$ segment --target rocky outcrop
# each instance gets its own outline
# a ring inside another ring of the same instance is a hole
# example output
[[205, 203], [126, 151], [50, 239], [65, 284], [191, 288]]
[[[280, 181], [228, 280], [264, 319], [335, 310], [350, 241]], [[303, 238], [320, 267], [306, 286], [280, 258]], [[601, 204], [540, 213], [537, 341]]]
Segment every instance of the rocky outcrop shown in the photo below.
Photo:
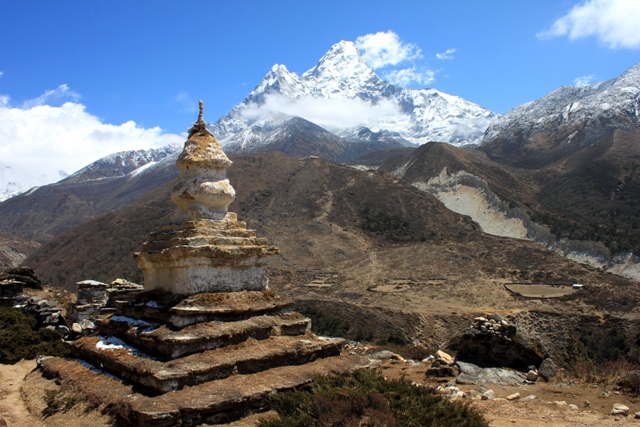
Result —
[[472, 325], [465, 333], [454, 340], [457, 351], [457, 356], [459, 360], [487, 367], [508, 367], [520, 370], [525, 372], [529, 371], [529, 366], [539, 366], [545, 357], [545, 353], [541, 343], [534, 338], [518, 331], [515, 326], [498, 315], [494, 314], [486, 317], [476, 317]]

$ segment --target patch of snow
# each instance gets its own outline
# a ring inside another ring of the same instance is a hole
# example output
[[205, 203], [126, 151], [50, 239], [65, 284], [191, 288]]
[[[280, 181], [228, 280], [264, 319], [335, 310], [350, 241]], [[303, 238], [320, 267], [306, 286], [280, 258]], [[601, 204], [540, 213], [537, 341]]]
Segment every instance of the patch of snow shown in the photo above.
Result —
[[109, 337], [103, 337], [101, 336], [99, 341], [96, 344], [96, 348], [100, 350], [110, 350], [123, 349], [134, 356], [146, 358], [154, 360], [156, 359], [127, 344], [119, 338], [113, 336]]
[[159, 325], [139, 319], [135, 319], [128, 317], [124, 316], [114, 315], [111, 320], [118, 322], [123, 322], [127, 323], [131, 327], [135, 327], [142, 332], [149, 333], [154, 331], [158, 329]]

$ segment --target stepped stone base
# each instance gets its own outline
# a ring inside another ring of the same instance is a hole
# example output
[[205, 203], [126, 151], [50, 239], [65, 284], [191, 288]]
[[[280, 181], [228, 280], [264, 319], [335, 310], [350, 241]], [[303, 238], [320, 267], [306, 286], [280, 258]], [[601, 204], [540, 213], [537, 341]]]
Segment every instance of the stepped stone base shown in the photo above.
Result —
[[242, 375], [258, 372], [279, 366], [301, 365], [317, 359], [339, 355], [345, 340], [333, 338], [319, 338], [310, 333], [301, 337], [271, 337], [261, 341], [249, 340], [240, 344], [202, 352], [167, 362], [162, 362], [140, 356], [126, 348], [112, 349], [100, 348], [99, 344], [101, 340], [99, 337], [86, 337], [72, 343], [74, 354], [95, 366], [100, 366], [119, 377], [130, 382], [142, 385], [163, 393], [206, 382], [229, 377], [235, 373]]
[[341, 355], [345, 339], [317, 337], [310, 332], [310, 319], [291, 311], [292, 302], [278, 297], [269, 291], [245, 291], [225, 293], [207, 293], [187, 296], [155, 291], [143, 293], [118, 306], [118, 313], [106, 316], [97, 322], [101, 336], [85, 337], [69, 343], [73, 355], [82, 363], [56, 358], [48, 358], [40, 363], [45, 374], [72, 382], [75, 390], [89, 398], [111, 407], [124, 424], [143, 426], [197, 425], [204, 422], [212, 424], [229, 421], [267, 409], [264, 398], [272, 392], [291, 389], [311, 382], [314, 375], [340, 373], [368, 366], [370, 360], [354, 356]]
[[185, 426], [196, 425], [204, 422], [214, 424], [231, 421], [251, 413], [265, 409], [264, 400], [272, 392], [289, 390], [310, 383], [314, 375], [329, 375], [351, 371], [368, 366], [369, 360], [358, 356], [336, 356], [314, 361], [301, 366], [286, 366], [246, 375], [234, 375], [224, 379], [209, 382], [153, 397], [135, 392], [133, 388], [112, 377], [98, 373], [76, 361], [71, 361], [60, 358], [49, 358], [41, 361], [40, 366], [46, 376], [71, 382], [78, 392], [109, 407], [118, 407], [117, 412], [122, 421], [130, 425], [162, 427], [180, 425]]

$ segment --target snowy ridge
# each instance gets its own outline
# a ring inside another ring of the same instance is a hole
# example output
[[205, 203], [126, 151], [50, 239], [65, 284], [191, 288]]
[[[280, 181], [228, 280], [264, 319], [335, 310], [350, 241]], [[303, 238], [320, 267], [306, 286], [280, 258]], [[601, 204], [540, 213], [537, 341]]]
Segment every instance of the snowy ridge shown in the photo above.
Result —
[[539, 133], [557, 132], [564, 138], [566, 143], [570, 143], [576, 134], [581, 131], [585, 132], [584, 143], [588, 143], [605, 133], [609, 129], [616, 129], [634, 130], [640, 128], [640, 62], [618, 77], [608, 81], [581, 86], [563, 86], [535, 101], [514, 108], [500, 117], [489, 126], [483, 139], [483, 144], [496, 140], [512, 141], [529, 138]]
[[[221, 142], [227, 151], [234, 152], [258, 150], [272, 142], [276, 128], [292, 116], [299, 116], [316, 124], [343, 138], [349, 138], [365, 126], [374, 132], [386, 131], [412, 143], [421, 144], [431, 141], [446, 142], [457, 146], [480, 143], [485, 130], [498, 115], [456, 96], [449, 95], [433, 89], [405, 89], [382, 80], [374, 71], [365, 64], [353, 42], [341, 41], [333, 46], [320, 60], [318, 64], [300, 76], [291, 72], [283, 65], [275, 64], [261, 82], [247, 97], [228, 114], [210, 126], [210, 130]], [[343, 110], [345, 118], [340, 117]]]
[[154, 164], [171, 155], [180, 151], [182, 147], [180, 144], [172, 144], [156, 149], [124, 151], [111, 154], [100, 159], [79, 170], [67, 178], [65, 182], [78, 182], [90, 180], [110, 178], [122, 176], [129, 174], [136, 174], [141, 172], [142, 168], [149, 167]]

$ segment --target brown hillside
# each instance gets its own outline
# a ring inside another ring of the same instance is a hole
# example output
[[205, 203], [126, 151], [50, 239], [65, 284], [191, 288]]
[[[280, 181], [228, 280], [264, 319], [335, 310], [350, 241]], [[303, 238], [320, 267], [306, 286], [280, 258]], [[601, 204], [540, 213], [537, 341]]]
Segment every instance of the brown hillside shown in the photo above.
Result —
[[409, 155], [390, 159], [381, 165], [380, 169], [392, 172], [400, 170], [402, 179], [410, 183], [420, 182], [425, 183], [437, 176], [446, 168], [448, 175], [463, 171], [480, 178], [486, 182], [473, 181], [466, 184], [481, 189], [486, 186], [512, 209], [518, 208], [536, 222], [548, 226], [556, 237], [604, 243], [612, 254], [629, 252], [640, 253], [640, 147], [640, 133], [618, 130], [613, 133], [606, 135], [587, 147], [574, 152], [568, 157], [539, 169], [521, 169], [500, 164], [489, 158], [481, 151], [466, 150], [439, 143], [429, 143], [417, 149]]
[[[469, 219], [451, 212], [435, 199], [384, 172], [363, 172], [315, 158], [295, 160], [279, 153], [237, 158], [228, 175], [239, 196], [230, 208], [281, 249], [281, 255], [272, 262], [272, 287], [301, 301], [326, 301], [331, 308], [356, 322], [365, 320], [363, 313], [374, 309], [426, 315], [445, 315], [534, 308], [580, 313], [593, 313], [600, 310], [634, 313], [639, 296], [634, 282], [590, 269], [551, 253], [538, 244], [526, 241], [494, 237], [481, 233]], [[141, 280], [131, 253], [139, 248], [147, 233], [168, 220], [173, 208], [169, 199], [170, 182], [122, 209], [95, 219], [51, 240], [27, 260], [46, 284], [71, 289], [76, 281], [89, 278], [106, 281], [119, 277]], [[363, 208], [403, 218], [420, 238], [414, 241], [395, 243], [377, 233], [364, 231], [361, 227]], [[510, 293], [503, 285], [514, 281], [559, 284], [584, 283], [590, 288], [587, 292], [559, 299], [529, 301]], [[418, 328], [425, 319], [411, 317], [403, 327]], [[422, 325], [433, 332], [434, 324]], [[387, 320], [394, 316], [380, 315]]]

